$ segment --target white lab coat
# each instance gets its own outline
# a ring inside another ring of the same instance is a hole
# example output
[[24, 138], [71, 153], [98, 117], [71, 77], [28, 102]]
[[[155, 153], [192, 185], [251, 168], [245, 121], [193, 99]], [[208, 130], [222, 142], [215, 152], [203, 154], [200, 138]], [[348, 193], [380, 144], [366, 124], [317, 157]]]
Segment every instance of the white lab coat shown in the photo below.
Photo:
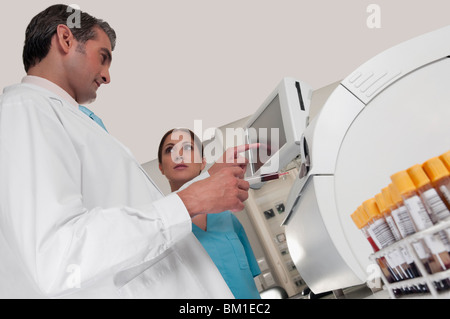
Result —
[[234, 298], [223, 279], [204, 249], [191, 232], [191, 220], [180, 198], [175, 193], [164, 197], [133, 157], [130, 151], [79, 110], [73, 102], [39, 86], [22, 83], [5, 89], [0, 99], [0, 298], [37, 298], [41, 297], [96, 298]]

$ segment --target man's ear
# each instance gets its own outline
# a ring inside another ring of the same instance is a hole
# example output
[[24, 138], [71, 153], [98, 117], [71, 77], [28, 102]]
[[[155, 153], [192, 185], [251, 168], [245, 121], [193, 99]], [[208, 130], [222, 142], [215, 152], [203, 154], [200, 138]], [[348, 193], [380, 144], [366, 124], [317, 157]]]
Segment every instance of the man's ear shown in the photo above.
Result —
[[69, 27], [65, 25], [61, 24], [57, 26], [57, 30], [56, 34], [57, 40], [59, 47], [63, 52], [68, 53], [74, 44], [75, 44], [74, 37]]

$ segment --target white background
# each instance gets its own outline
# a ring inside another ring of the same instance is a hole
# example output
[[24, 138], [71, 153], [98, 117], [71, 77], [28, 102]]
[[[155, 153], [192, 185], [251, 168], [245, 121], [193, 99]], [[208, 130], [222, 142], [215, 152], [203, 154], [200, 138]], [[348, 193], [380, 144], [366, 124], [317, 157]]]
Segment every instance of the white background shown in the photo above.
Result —
[[[82, 10], [109, 22], [117, 32], [118, 40], [111, 69], [112, 83], [99, 89], [97, 101], [89, 107], [103, 119], [110, 133], [130, 148], [141, 164], [155, 159], [160, 138], [170, 128], [183, 126], [193, 129], [194, 120], [203, 120], [203, 129], [222, 126], [252, 114], [283, 77], [291, 76], [306, 82], [317, 89], [344, 78], [360, 65], [382, 51], [403, 41], [450, 24], [450, 0], [411, 1], [407, 0], [170, 0], [132, 0], [126, 1], [86, 0], [73, 0]], [[0, 20], [1, 57], [0, 62], [0, 88], [19, 82], [25, 74], [21, 60], [25, 28], [33, 16], [55, 2], [40, 0], [17, 0], [13, 1], [1, 1]], [[370, 29], [366, 23], [371, 14], [366, 11], [370, 4], [377, 4], [381, 10], [381, 28]]]

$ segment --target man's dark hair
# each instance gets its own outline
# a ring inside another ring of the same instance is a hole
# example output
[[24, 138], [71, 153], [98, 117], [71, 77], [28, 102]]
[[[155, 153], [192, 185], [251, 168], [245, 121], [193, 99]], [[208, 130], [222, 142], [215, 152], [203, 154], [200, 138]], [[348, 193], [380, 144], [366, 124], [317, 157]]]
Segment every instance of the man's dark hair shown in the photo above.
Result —
[[[37, 64], [48, 55], [51, 45], [51, 40], [57, 30], [57, 26], [61, 24], [68, 26], [68, 19], [71, 24], [70, 18], [75, 9], [67, 6], [59, 4], [51, 6], [38, 14], [31, 20], [26, 30], [24, 47], [23, 52], [23, 61], [26, 73], [29, 68]], [[111, 43], [112, 50], [114, 50], [116, 41], [116, 33], [107, 22], [96, 18], [84, 12], [79, 11], [79, 15], [80, 19], [79, 24], [75, 24], [71, 29], [73, 35], [76, 40], [83, 44], [97, 36], [95, 27], [101, 28], [107, 35]]]

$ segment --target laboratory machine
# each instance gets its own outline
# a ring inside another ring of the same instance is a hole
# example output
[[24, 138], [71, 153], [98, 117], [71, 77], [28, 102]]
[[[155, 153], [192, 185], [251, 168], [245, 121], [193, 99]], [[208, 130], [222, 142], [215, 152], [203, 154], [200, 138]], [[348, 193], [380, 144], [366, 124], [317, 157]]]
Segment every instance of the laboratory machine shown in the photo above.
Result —
[[377, 193], [390, 182], [390, 176], [394, 173], [448, 151], [450, 147], [450, 26], [404, 42], [383, 52], [362, 65], [340, 83], [305, 130], [300, 144], [301, 170], [290, 192], [286, 207], [288, 215], [284, 222], [288, 247], [295, 264], [302, 277], [314, 293], [340, 289], [365, 283], [373, 270], [372, 262], [369, 257], [373, 250], [349, 217], [362, 202]]

